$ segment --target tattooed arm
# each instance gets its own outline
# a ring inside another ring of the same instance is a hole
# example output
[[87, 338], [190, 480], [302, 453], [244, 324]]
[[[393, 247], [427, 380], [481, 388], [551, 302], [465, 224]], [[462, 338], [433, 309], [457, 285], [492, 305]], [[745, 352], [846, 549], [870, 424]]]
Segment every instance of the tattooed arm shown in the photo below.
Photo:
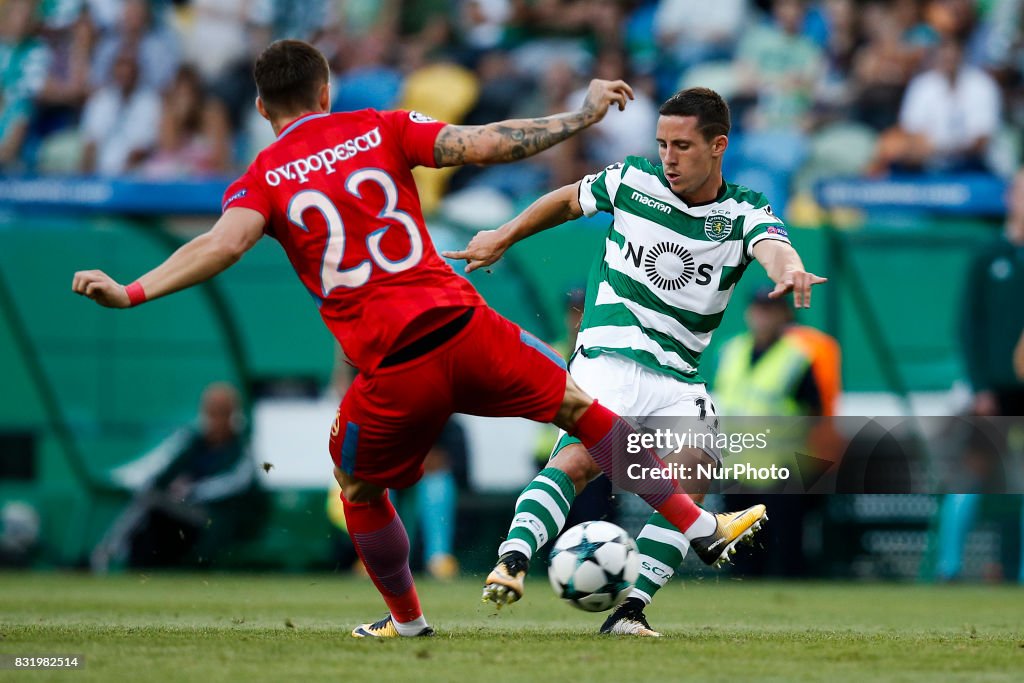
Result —
[[584, 103], [578, 110], [541, 118], [508, 120], [479, 126], [461, 126], [449, 125], [442, 129], [435, 142], [434, 157], [439, 167], [473, 164], [496, 163], [518, 160], [538, 153], [568, 138], [602, 119], [613, 103], [621, 110], [625, 108], [627, 99], [633, 99], [632, 89], [624, 81], [608, 81], [596, 79], [590, 83]]

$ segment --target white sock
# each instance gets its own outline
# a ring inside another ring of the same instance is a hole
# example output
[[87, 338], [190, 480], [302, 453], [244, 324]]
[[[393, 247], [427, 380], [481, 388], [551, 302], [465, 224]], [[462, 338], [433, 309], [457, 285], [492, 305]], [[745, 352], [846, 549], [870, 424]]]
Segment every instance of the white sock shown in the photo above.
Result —
[[394, 625], [398, 633], [402, 636], [417, 636], [423, 629], [429, 627], [424, 615], [408, 622], [400, 622], [392, 616]]
[[519, 551], [529, 559], [533, 555], [533, 550], [527, 542], [521, 539], [510, 539], [505, 541], [499, 546], [498, 551], [499, 557], [510, 551]]
[[705, 537], [710, 535], [716, 531], [717, 527], [717, 520], [713, 514], [705, 510], [701, 510], [700, 516], [693, 523], [684, 533], [687, 539], [692, 539]]

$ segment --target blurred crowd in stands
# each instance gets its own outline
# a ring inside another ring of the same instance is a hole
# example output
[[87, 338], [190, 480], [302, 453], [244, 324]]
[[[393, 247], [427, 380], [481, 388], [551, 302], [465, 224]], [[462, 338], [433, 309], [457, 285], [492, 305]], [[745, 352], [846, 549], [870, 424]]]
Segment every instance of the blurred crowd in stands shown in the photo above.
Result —
[[0, 168], [4, 173], [134, 175], [157, 179], [225, 176], [244, 166], [273, 136], [253, 109], [252, 60], [271, 40], [288, 37], [309, 40], [328, 55], [333, 69], [334, 109], [411, 107], [452, 123], [482, 123], [509, 117], [541, 115], [577, 106], [590, 77], [625, 78], [638, 96], [624, 114], [614, 114], [586, 134], [535, 159], [500, 169], [465, 169], [448, 180], [451, 190], [477, 184], [521, 200], [631, 154], [657, 156], [653, 136], [658, 104], [679, 88], [700, 83], [726, 95], [735, 115], [726, 177], [782, 198], [825, 175], [881, 175], [895, 171], [985, 170], [1008, 176], [1019, 165], [1024, 107], [1024, 0], [303, 0], [0, 0]]

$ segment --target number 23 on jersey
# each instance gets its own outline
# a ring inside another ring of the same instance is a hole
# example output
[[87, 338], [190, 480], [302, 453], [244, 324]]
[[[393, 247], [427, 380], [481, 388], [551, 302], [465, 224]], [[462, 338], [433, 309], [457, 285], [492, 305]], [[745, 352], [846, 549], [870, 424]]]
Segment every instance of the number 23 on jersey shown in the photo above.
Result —
[[369, 257], [351, 268], [341, 269], [346, 243], [345, 227], [337, 206], [324, 194], [317, 190], [303, 190], [292, 196], [287, 209], [288, 219], [301, 230], [310, 231], [302, 217], [307, 209], [314, 209], [321, 214], [327, 226], [328, 238], [323, 253], [320, 276], [323, 298], [339, 287], [355, 288], [364, 285], [370, 278], [375, 266], [388, 273], [398, 273], [414, 267], [422, 258], [424, 245], [416, 223], [409, 214], [397, 208], [398, 190], [393, 178], [381, 169], [359, 169], [349, 175], [344, 184], [346, 191], [358, 199], [363, 198], [360, 188], [367, 182], [378, 184], [384, 195], [384, 205], [378, 214], [378, 218], [396, 222], [405, 228], [411, 245], [408, 254], [396, 260], [389, 259], [381, 250], [381, 242], [390, 225], [386, 225], [369, 233], [365, 239]]

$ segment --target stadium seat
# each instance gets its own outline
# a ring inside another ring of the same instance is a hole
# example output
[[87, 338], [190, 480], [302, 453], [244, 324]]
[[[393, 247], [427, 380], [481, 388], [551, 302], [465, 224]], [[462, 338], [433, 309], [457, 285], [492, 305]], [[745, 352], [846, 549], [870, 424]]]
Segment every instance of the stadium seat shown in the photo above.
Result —
[[366, 108], [385, 110], [392, 109], [397, 102], [402, 84], [401, 74], [392, 69], [381, 67], [362, 69], [348, 72], [337, 81], [334, 90], [336, 95], [332, 104], [332, 111], [353, 111]]
[[37, 171], [42, 174], [65, 175], [76, 173], [80, 170], [82, 161], [83, 143], [78, 129], [67, 129], [53, 133], [41, 140], [36, 156], [36, 163]]
[[441, 215], [445, 220], [473, 230], [492, 229], [501, 225], [515, 216], [515, 207], [510, 199], [497, 189], [485, 186], [475, 186], [447, 195], [441, 207]]
[[[418, 111], [442, 121], [454, 124], [460, 123], [473, 106], [479, 96], [480, 84], [473, 73], [457, 65], [440, 63], [430, 65], [414, 71], [406, 78], [400, 108]], [[428, 215], [438, 208], [453, 169], [428, 169], [421, 167], [413, 170], [419, 192], [424, 213]]]
[[738, 87], [737, 75], [733, 63], [726, 61], [720, 62], [709, 62], [696, 65], [687, 70], [680, 79], [678, 88], [682, 89], [699, 86], [710, 88], [716, 91], [727, 101], [735, 95]]
[[856, 176], [862, 174], [873, 156], [877, 134], [867, 126], [851, 122], [841, 122], [824, 128], [811, 139], [809, 156], [798, 177], [798, 183], [802, 188], [819, 179], [829, 176]]

